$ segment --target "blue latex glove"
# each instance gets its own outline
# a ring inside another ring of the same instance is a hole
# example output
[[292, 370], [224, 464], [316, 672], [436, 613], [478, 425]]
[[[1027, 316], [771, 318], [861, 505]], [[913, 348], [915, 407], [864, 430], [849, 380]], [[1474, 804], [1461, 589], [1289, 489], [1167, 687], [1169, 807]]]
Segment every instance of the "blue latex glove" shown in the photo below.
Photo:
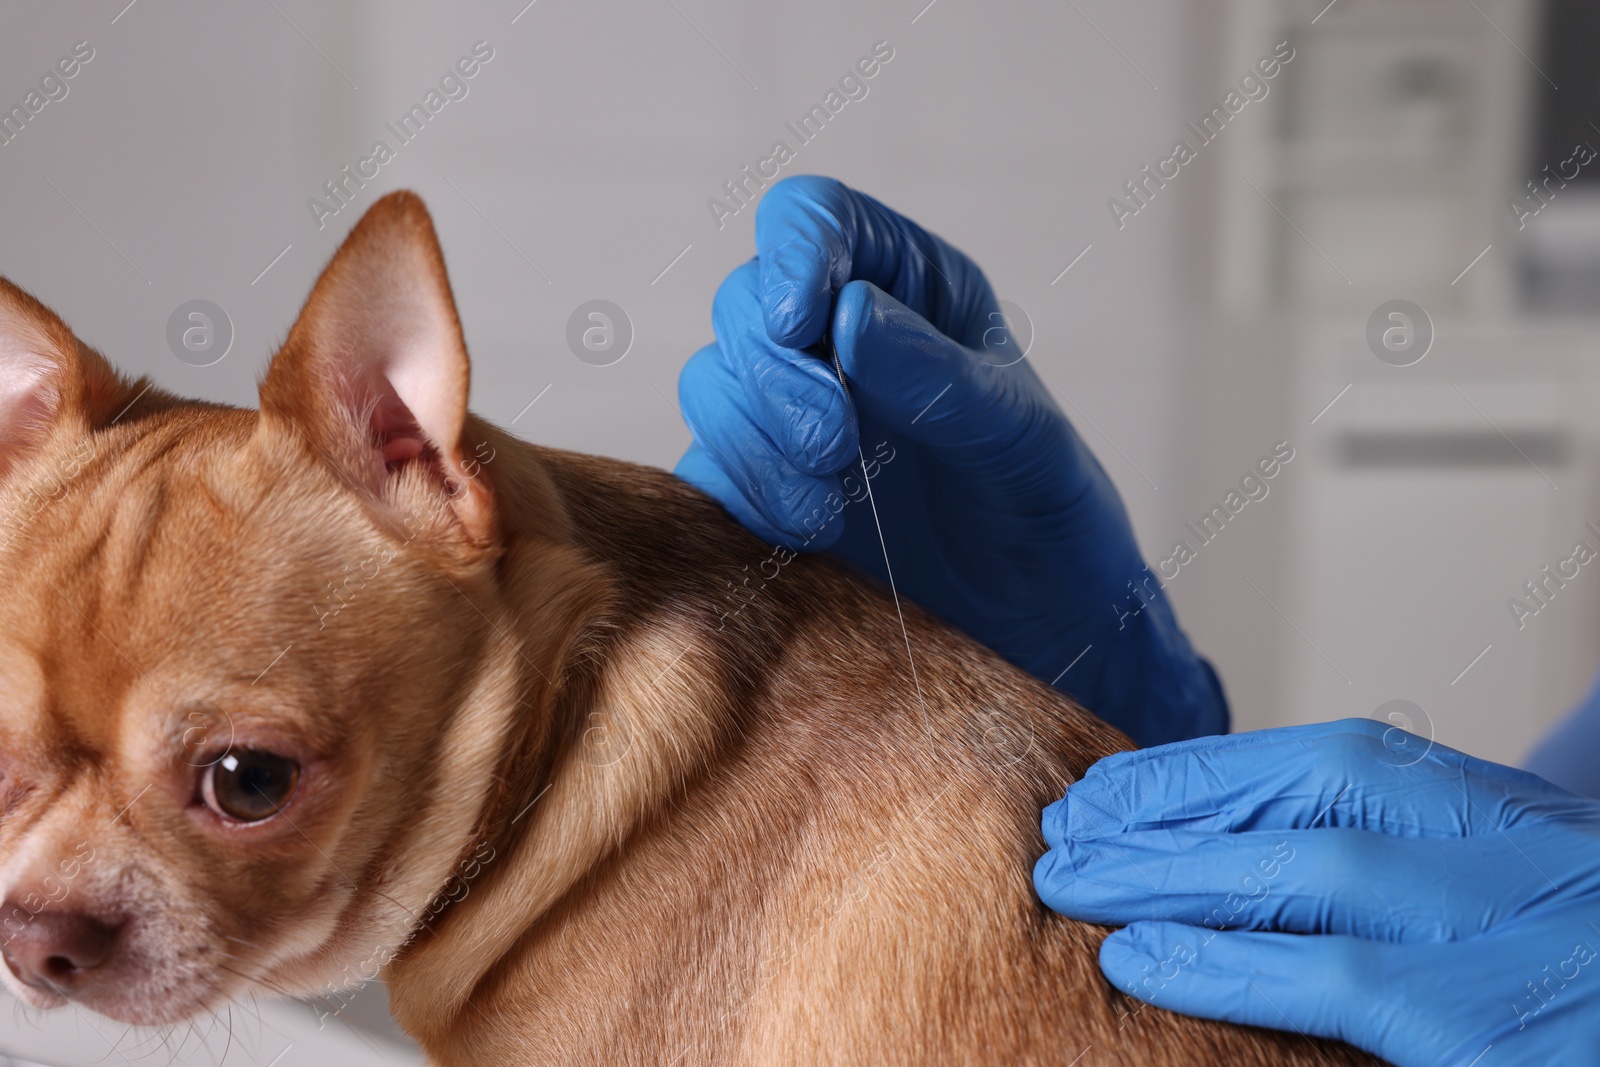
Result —
[[1529, 755], [1524, 764], [1527, 769], [1566, 789], [1587, 797], [1600, 797], [1600, 677], [1596, 677], [1586, 698], [1568, 714]]
[[[799, 176], [778, 183], [763, 198], [756, 217], [757, 256], [731, 273], [717, 293], [712, 315], [717, 341], [692, 357], [679, 379], [682, 408], [695, 440], [676, 473], [720, 500], [738, 520], [769, 542], [832, 552], [885, 579], [884, 549], [857, 463], [864, 453], [897, 589], [1037, 676], [1051, 681], [1144, 745], [1226, 730], [1228, 710], [1215, 675], [1196, 655], [1159, 592], [1141, 611], [1128, 583], [1148, 578], [1122, 503], [1106, 475], [1026, 361], [1018, 361], [991, 288], [978, 266], [949, 244], [835, 180]], [[854, 394], [855, 412], [816, 345], [830, 332]]]
[[1370, 720], [1350, 720], [1195, 741], [1103, 759], [1043, 814], [1043, 831], [1051, 849], [1035, 867], [1035, 885], [1047, 905], [1078, 919], [1127, 927], [1105, 940], [1099, 962], [1114, 985], [1147, 1002], [1188, 1014], [1345, 1040], [1403, 1067], [1593, 1064], [1600, 1062], [1600, 803], [1568, 793], [1529, 773], [1476, 759]]

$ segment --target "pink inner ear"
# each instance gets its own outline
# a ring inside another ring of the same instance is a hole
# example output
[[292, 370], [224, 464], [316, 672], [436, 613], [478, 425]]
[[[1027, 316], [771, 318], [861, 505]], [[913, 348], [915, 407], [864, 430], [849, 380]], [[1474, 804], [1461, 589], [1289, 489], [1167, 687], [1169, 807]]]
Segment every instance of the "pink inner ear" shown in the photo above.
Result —
[[408, 459], [427, 451], [435, 453], [433, 458], [448, 468], [453, 462], [465, 410], [465, 354], [461, 351], [452, 312], [433, 291], [412, 289], [409, 296], [404, 332], [393, 337], [382, 371], [398, 402], [399, 411], [391, 413], [389, 425], [379, 428], [386, 440], [407, 441], [401, 448], [415, 448]]
[[378, 445], [383, 464], [391, 471], [406, 463], [421, 461], [447, 471], [453, 464], [465, 407], [466, 362], [447, 293], [440, 293], [426, 262], [413, 262], [414, 251], [383, 259], [365, 269], [335, 275], [325, 291], [327, 323], [334, 331], [323, 343], [338, 374], [370, 407], [368, 429]]
[[371, 431], [379, 442], [382, 459], [387, 469], [392, 470], [429, 452], [431, 447], [415, 417], [398, 394], [390, 392], [377, 402], [371, 416]]
[[[0, 449], [10, 449], [31, 442], [44, 432], [55, 414], [59, 401], [59, 390], [51, 374], [55, 365], [25, 338], [0, 332]], [[4, 465], [4, 457], [0, 455], [0, 465]]]
[[425, 451], [425, 443], [417, 436], [384, 438], [382, 448], [382, 458], [387, 468], [392, 469], [414, 459]]
[[301, 417], [325, 433], [338, 452], [356, 442], [368, 451], [352, 457], [363, 477], [415, 463], [426, 464], [431, 473], [447, 478], [457, 474], [470, 375], [464, 344], [438, 247], [422, 204], [408, 194], [392, 194], [373, 206], [321, 276], [305, 309], [263, 383], [263, 404]]

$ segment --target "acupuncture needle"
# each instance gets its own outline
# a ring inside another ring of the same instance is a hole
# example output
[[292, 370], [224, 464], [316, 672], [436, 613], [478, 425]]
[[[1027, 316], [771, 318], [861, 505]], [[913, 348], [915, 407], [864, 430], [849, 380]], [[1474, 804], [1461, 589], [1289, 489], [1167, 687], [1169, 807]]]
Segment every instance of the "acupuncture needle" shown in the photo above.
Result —
[[831, 364], [844, 396], [846, 404], [858, 428], [858, 457], [868, 500], [878, 535], [888, 583], [902, 633], [905, 649], [931, 752], [934, 748], [934, 736], [922, 691], [902, 606], [889, 557], [885, 536], [867, 468], [859, 431], [861, 425], [858, 410], [855, 405], [850, 387], [830, 331], [824, 334], [821, 345], [827, 359]]

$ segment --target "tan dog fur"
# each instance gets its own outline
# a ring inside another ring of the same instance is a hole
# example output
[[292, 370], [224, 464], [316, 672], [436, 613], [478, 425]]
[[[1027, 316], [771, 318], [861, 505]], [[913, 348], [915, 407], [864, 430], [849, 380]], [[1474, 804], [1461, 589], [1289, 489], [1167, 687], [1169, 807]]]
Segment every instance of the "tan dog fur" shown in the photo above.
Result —
[[[340, 1006], [362, 976], [382, 972], [397, 1018], [439, 1064], [1350, 1064], [1370, 1061], [1342, 1047], [1171, 1016], [1112, 991], [1095, 964], [1101, 930], [1050, 914], [1031, 890], [1040, 808], [1125, 738], [937, 620], [908, 605], [905, 620], [919, 673], [914, 681], [894, 606], [878, 585], [822, 558], [779, 559], [700, 493], [660, 471], [533, 447], [466, 413], [468, 362], [438, 246], [421, 201], [399, 192], [377, 203], [330, 264], [262, 384], [260, 413], [180, 400], [119, 377], [51, 313], [10, 283], [0, 283], [0, 862], [0, 890], [13, 926], [67, 908], [119, 927], [113, 955], [64, 990], [75, 1003], [132, 1023], [171, 1023], [250, 991], [311, 995]], [[279, 816], [232, 824], [197, 799], [197, 783], [223, 752], [256, 747], [299, 760], [301, 784]], [[729, 596], [745, 566], [772, 575], [753, 598]], [[6, 975], [7, 984], [32, 1005], [61, 1002]]]

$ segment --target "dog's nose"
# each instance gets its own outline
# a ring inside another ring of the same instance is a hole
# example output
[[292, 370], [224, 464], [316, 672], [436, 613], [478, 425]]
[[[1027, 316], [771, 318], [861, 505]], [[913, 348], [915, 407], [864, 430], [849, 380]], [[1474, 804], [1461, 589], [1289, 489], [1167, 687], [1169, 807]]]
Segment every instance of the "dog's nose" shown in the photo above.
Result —
[[[0, 952], [12, 972], [24, 983], [38, 989], [56, 992], [68, 991], [111, 954], [118, 928], [78, 912], [45, 910], [35, 914], [18, 930], [3, 930], [0, 934], [9, 934]], [[6, 911], [12, 911], [11, 903], [7, 901]]]

